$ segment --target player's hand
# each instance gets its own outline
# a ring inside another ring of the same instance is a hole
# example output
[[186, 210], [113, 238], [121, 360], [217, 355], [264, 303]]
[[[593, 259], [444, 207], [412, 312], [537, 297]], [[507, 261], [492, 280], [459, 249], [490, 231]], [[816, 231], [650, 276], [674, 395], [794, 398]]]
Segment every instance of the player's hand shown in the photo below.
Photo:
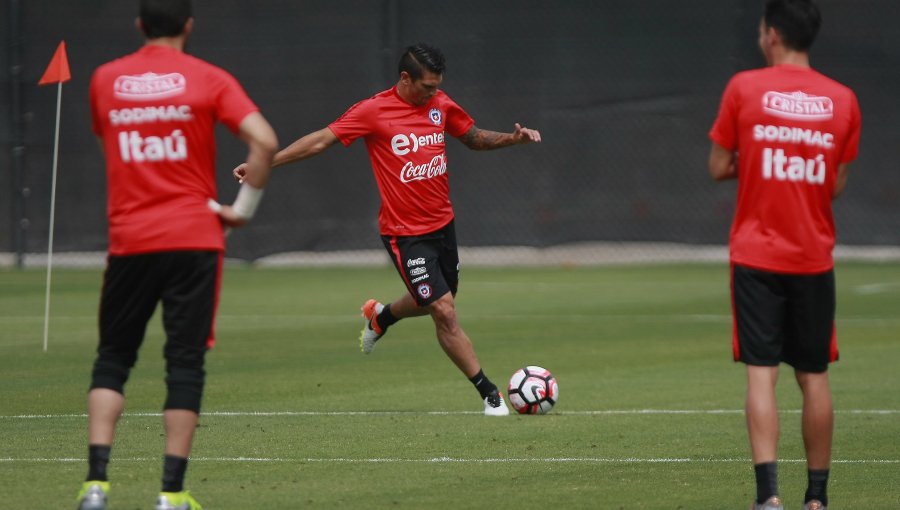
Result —
[[541, 136], [538, 130], [526, 128], [517, 123], [516, 122], [513, 135], [518, 143], [537, 143], [541, 142]]
[[238, 228], [244, 226], [248, 220], [236, 214], [232, 206], [220, 204], [213, 199], [209, 199], [208, 204], [209, 208], [218, 215], [223, 224], [227, 227], [232, 228]]
[[241, 217], [236, 214], [231, 206], [222, 204], [221, 209], [218, 213], [223, 224], [231, 228], [238, 228], [243, 226], [247, 223], [246, 219]]
[[239, 183], [243, 183], [245, 178], [247, 174], [246, 170], [247, 166], [247, 163], [243, 163], [235, 167], [233, 171], [233, 175]]

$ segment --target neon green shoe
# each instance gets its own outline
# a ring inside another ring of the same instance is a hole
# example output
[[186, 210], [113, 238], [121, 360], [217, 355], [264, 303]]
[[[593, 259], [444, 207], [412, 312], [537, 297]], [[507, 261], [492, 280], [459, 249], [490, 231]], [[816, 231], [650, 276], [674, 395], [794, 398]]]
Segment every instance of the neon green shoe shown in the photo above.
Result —
[[201, 505], [190, 495], [189, 491], [182, 491], [180, 492], [161, 492], [158, 497], [155, 508], [155, 510], [202, 510]]
[[107, 481], [85, 481], [77, 497], [78, 506], [76, 510], [105, 510], [107, 507], [107, 496], [110, 491], [110, 483]]

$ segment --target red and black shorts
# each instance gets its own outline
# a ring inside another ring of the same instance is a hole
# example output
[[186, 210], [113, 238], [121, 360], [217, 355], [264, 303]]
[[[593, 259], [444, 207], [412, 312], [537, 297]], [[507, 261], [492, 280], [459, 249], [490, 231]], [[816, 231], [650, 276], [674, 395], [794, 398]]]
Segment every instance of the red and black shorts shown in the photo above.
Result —
[[453, 220], [448, 225], [432, 233], [416, 236], [381, 236], [384, 244], [394, 264], [411, 294], [419, 306], [427, 306], [449, 292], [455, 296], [458, 288], [459, 274], [459, 259], [456, 235]]
[[770, 272], [732, 264], [733, 341], [734, 359], [750, 365], [763, 366], [776, 366], [783, 361], [801, 371], [818, 373], [826, 371], [829, 363], [838, 360], [838, 354], [834, 324], [836, 304], [834, 270], [816, 274], [787, 274]]

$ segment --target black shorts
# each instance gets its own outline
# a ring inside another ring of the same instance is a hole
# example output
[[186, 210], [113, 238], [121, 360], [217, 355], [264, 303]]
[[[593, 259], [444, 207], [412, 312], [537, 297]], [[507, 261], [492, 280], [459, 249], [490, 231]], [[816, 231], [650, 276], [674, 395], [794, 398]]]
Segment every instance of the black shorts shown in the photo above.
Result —
[[435, 301], [449, 292], [455, 296], [458, 288], [459, 274], [459, 259], [454, 224], [452, 220], [448, 225], [434, 232], [418, 236], [382, 236], [382, 240], [407, 288], [419, 306], [425, 306]]
[[776, 366], [783, 361], [801, 371], [820, 373], [826, 371], [829, 363], [838, 360], [838, 354], [834, 323], [836, 301], [834, 271], [810, 275], [773, 273], [733, 264], [731, 283], [734, 324], [733, 329], [733, 343], [734, 359], [750, 365]]
[[98, 352], [102, 356], [114, 357], [127, 366], [133, 366], [139, 349], [144, 339], [146, 327], [158, 304], [162, 301], [162, 319], [167, 339], [164, 350], [167, 360], [201, 366], [206, 351], [214, 341], [214, 317], [218, 299], [223, 254], [213, 251], [175, 251], [123, 256], [109, 256], [103, 282], [99, 315], [100, 341]]

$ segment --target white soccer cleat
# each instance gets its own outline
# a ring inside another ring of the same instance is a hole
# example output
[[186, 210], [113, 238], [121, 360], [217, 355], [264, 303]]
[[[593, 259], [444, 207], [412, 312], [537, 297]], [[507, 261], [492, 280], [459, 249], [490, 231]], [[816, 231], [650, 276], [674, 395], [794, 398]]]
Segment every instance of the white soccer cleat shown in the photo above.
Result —
[[376, 342], [380, 339], [383, 334], [379, 327], [375, 318], [384, 309], [384, 305], [374, 299], [369, 299], [361, 308], [362, 315], [366, 321], [365, 325], [360, 334], [360, 348], [364, 354], [370, 354], [373, 350]]
[[485, 397], [484, 402], [485, 406], [484, 411], [485, 416], [505, 416], [509, 415], [509, 410], [504, 400], [502, 393], [496, 391]]

